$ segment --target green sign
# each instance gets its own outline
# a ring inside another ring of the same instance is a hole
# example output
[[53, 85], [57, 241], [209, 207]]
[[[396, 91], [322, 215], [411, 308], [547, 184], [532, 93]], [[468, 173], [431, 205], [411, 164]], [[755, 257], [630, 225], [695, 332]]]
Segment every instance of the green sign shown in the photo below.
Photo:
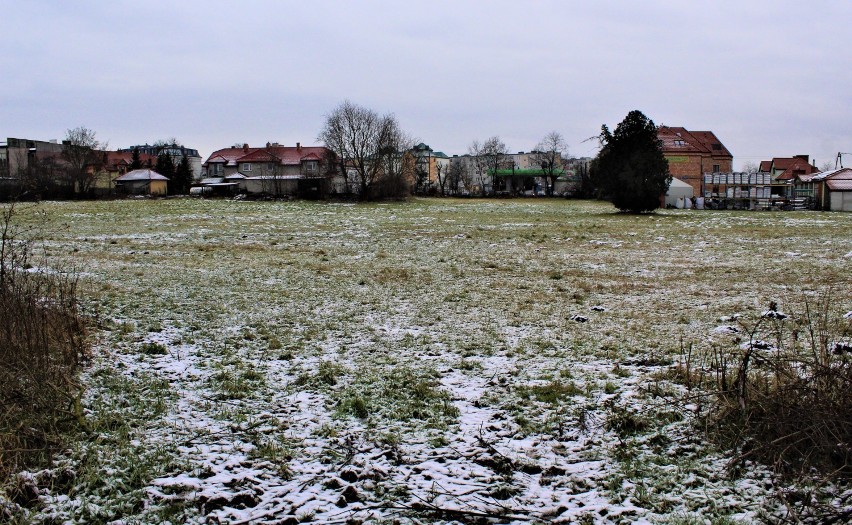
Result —
[[667, 159], [669, 163], [686, 163], [689, 161], [689, 157], [683, 156], [667, 156], [666, 159]]

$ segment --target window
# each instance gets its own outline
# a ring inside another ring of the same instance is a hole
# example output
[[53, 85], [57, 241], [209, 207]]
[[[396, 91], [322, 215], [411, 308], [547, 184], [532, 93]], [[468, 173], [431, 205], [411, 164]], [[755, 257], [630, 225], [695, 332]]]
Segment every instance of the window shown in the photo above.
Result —
[[223, 165], [218, 163], [213, 165], [213, 174], [215, 175], [219, 175], [223, 173]]
[[309, 161], [305, 163], [305, 169], [307, 173], [315, 173], [317, 170], [317, 162], [315, 161]]
[[252, 171], [252, 165], [249, 163], [242, 163], [240, 172], [241, 171], [246, 172], [248, 172]]
[[677, 139], [672, 142], [674, 142], [674, 146], [684, 146], [685, 142], [683, 140]]
[[720, 165], [716, 164], [713, 165], [713, 170], [711, 170], [715, 173], [717, 173], [721, 171], [720, 169]]

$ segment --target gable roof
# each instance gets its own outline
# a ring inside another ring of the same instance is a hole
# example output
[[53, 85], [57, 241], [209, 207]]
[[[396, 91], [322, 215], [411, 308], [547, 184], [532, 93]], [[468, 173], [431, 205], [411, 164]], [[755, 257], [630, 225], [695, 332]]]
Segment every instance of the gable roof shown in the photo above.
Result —
[[663, 152], [668, 154], [683, 153], [696, 153], [709, 154], [715, 156], [721, 156], [732, 157], [731, 153], [711, 131], [689, 131], [682, 127], [664, 126], [659, 126], [657, 133], [658, 139], [662, 141]]
[[298, 147], [270, 146], [268, 147], [245, 147], [220, 149], [212, 153], [204, 163], [205, 167], [208, 163], [224, 163], [228, 166], [234, 166], [242, 162], [278, 162], [284, 165], [298, 165], [304, 160], [319, 160], [325, 157], [331, 151], [321, 146], [302, 146]]
[[809, 175], [817, 172], [817, 168], [813, 166], [805, 159], [801, 157], [790, 157], [788, 158], [772, 158], [771, 165], [770, 171], [784, 170], [775, 178], [778, 180], [791, 180], [795, 179], [797, 175]]
[[852, 168], [841, 168], [839, 169], [831, 170], [818, 173], [814, 174], [811, 179], [815, 181], [824, 180], [852, 180]]

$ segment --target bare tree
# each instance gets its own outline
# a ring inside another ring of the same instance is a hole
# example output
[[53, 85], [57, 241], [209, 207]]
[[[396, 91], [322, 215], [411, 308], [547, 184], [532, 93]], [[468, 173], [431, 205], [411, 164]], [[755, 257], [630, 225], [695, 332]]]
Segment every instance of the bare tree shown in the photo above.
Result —
[[[394, 163], [391, 159], [398, 154], [401, 164], [402, 152], [406, 150], [398, 149], [405, 143], [396, 118], [392, 113], [382, 116], [372, 110], [358, 105], [346, 100], [331, 111], [326, 117], [325, 124], [317, 138], [336, 154], [342, 174], [346, 176], [348, 167], [354, 169], [358, 180], [361, 199], [371, 200], [374, 185], [385, 172], [391, 177], [396, 173]], [[392, 173], [387, 172], [389, 168]]]
[[449, 165], [447, 175], [448, 183], [451, 194], [458, 194], [460, 190], [460, 187], [464, 187], [467, 191], [470, 187], [471, 181], [468, 177], [469, 173], [467, 172], [459, 159], [453, 159]]
[[446, 165], [440, 162], [436, 162], [436, 176], [439, 189], [442, 196], [446, 196], [446, 185], [449, 173], [449, 165]]
[[415, 143], [414, 139], [402, 130], [394, 118], [385, 123], [380, 153], [381, 165], [381, 180], [382, 198], [402, 198], [410, 193], [410, 182], [415, 178], [416, 160], [411, 151]]
[[546, 180], [546, 193], [551, 197], [554, 193], [555, 184], [558, 177], [564, 174], [564, 168], [562, 164], [562, 156], [567, 153], [568, 149], [567, 144], [561, 134], [556, 131], [551, 131], [540, 141], [536, 147], [536, 152], [533, 158], [536, 164], [540, 166]]
[[66, 136], [63, 142], [63, 150], [61, 156], [66, 166], [67, 180], [69, 187], [69, 191], [84, 195], [89, 194], [92, 189], [96, 174], [102, 167], [104, 163], [104, 153], [99, 149], [108, 147], [106, 143], [102, 144], [97, 140], [95, 131], [81, 126], [76, 128], [67, 130]]
[[480, 154], [484, 160], [486, 170], [491, 176], [491, 192], [493, 193], [497, 188], [497, 178], [496, 171], [503, 168], [507, 167], [509, 159], [508, 154], [508, 149], [505, 143], [497, 136], [492, 136], [483, 143]]
[[757, 173], [759, 170], [759, 164], [753, 161], [749, 161], [742, 164], [742, 171], [746, 173]]
[[480, 194], [484, 195], [486, 193], [487, 171], [487, 163], [484, 154], [484, 146], [478, 140], [474, 140], [468, 147], [468, 152], [470, 160], [467, 166], [468, 170], [472, 170], [473, 173], [467, 173], [471, 183], [475, 180], [478, 184], [480, 189]]

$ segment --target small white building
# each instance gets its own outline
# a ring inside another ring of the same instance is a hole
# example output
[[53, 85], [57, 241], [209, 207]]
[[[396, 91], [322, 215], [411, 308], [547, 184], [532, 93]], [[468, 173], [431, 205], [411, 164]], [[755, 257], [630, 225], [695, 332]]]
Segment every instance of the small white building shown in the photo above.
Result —
[[132, 195], [167, 195], [168, 178], [150, 169], [137, 169], [129, 172], [114, 179], [115, 186], [117, 192]]
[[672, 179], [665, 197], [665, 207], [677, 207], [678, 201], [682, 204], [681, 207], [683, 207], [683, 202], [687, 199], [691, 199], [694, 195], [694, 190], [692, 185], [674, 177]]

